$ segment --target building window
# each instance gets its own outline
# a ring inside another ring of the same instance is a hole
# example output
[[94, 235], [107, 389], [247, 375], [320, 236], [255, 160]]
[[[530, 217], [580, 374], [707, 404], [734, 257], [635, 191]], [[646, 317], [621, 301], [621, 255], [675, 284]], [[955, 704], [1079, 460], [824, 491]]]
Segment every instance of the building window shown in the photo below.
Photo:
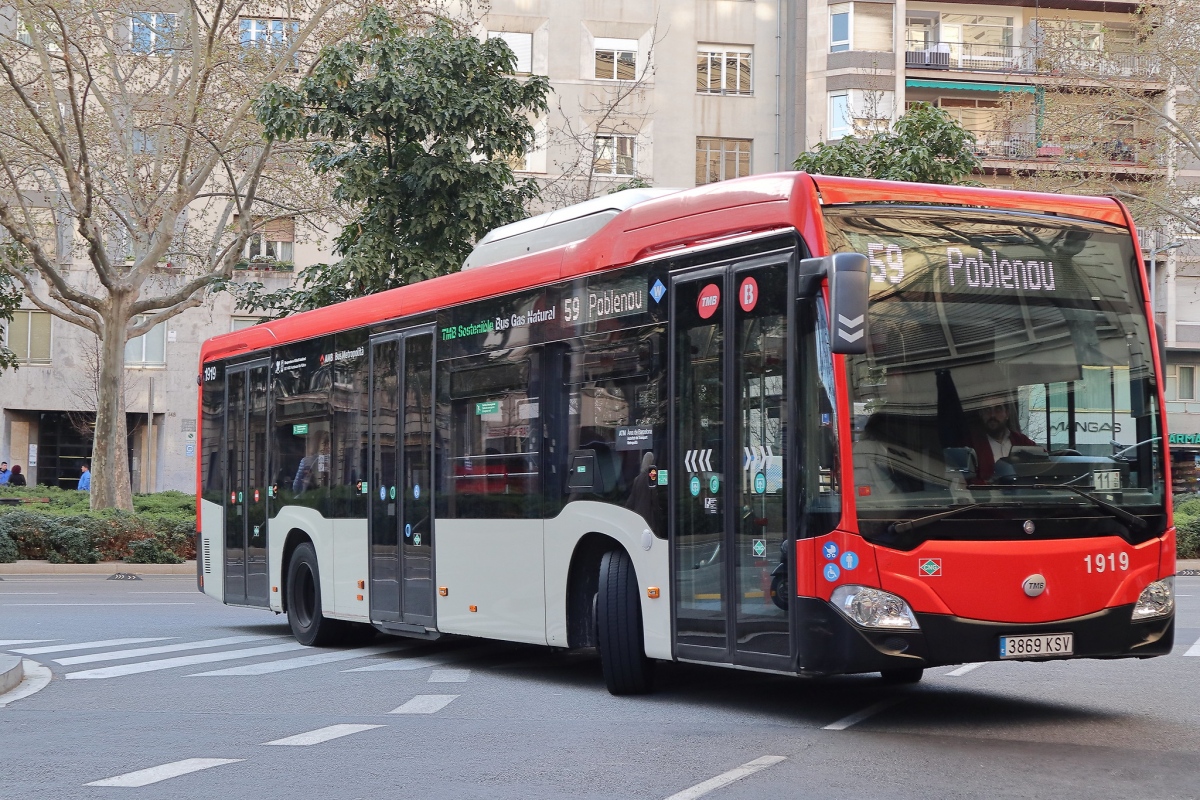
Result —
[[830, 6], [830, 52], [867, 51], [893, 52], [893, 26], [894, 6], [890, 4], [870, 2], [838, 3]]
[[736, 50], [702, 47], [697, 54], [697, 92], [711, 94], [729, 94], [748, 95], [752, 94], [751, 73], [752, 52], [747, 50]]
[[264, 222], [248, 239], [245, 254], [246, 259], [252, 264], [259, 263], [292, 262], [294, 250], [295, 226], [294, 220], [288, 217]]
[[596, 136], [595, 157], [593, 165], [593, 173], [598, 175], [631, 176], [635, 174], [635, 140], [633, 136], [625, 135]]
[[830, 52], [844, 52], [850, 50], [851, 39], [850, 35], [851, 7], [849, 3], [830, 5]]
[[829, 109], [828, 128], [830, 140], [839, 139], [851, 134], [853, 125], [850, 111], [849, 96], [846, 92], [830, 94], [829, 99]]
[[13, 313], [13, 317], [8, 326], [6, 347], [14, 353], [20, 364], [49, 364], [51, 360], [51, 315], [47, 312], [31, 310], [18, 310]]
[[1196, 400], [1195, 374], [1196, 368], [1193, 366], [1178, 366], [1178, 400]]
[[636, 80], [636, 76], [638, 40], [605, 38], [596, 37], [594, 46], [595, 68], [595, 77], [599, 79], [612, 80]]
[[498, 38], [503, 40], [516, 55], [515, 74], [532, 74], [532, 41], [533, 37], [531, 33], [523, 33], [492, 31], [488, 31], [488, 39]]
[[[165, 352], [166, 332], [165, 323], [160, 323], [144, 334], [127, 341], [125, 349], [125, 365], [130, 366], [165, 366]], [[134, 324], [139, 324], [146, 318], [140, 316], [134, 319]]]
[[282, 48], [286, 46], [288, 38], [298, 32], [299, 23], [294, 20], [259, 18], [241, 18], [239, 22], [240, 32], [240, 41], [243, 47], [257, 46], [275, 48]]
[[131, 19], [131, 50], [135, 53], [143, 55], [168, 52], [171, 48], [172, 41], [176, 31], [176, 13], [134, 12]]
[[707, 137], [698, 137], [696, 156], [696, 184], [701, 185], [749, 175], [751, 170], [751, 140]]
[[231, 331], [236, 331], [245, 329], [257, 324], [261, 318], [253, 316], [244, 316], [240, 317], [236, 316], [231, 318]]

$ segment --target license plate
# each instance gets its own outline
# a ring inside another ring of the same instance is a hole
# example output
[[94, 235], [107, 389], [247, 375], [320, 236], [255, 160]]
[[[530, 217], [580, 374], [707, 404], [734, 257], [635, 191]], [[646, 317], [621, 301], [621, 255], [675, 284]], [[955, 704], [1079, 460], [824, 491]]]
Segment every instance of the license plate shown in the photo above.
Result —
[[1069, 633], [1053, 634], [1024, 635], [1014, 636], [1000, 636], [999, 650], [1000, 659], [1064, 656], [1073, 655], [1073, 634]]

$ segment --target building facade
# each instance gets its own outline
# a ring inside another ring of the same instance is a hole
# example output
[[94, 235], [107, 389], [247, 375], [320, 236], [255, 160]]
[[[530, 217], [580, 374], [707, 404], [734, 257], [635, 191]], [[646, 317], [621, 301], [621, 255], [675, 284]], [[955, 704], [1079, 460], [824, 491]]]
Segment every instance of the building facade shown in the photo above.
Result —
[[[517, 73], [548, 76], [552, 89], [550, 114], [536, 121], [538, 145], [513, 166], [544, 181], [544, 205], [557, 208], [633, 184], [683, 188], [758, 173], [789, 169], [794, 156], [816, 144], [886, 126], [914, 101], [932, 102], [976, 134], [986, 182], [1009, 187], [1020, 177], [1070, 168], [1081, 159], [1092, 159], [1094, 169], [1131, 182], [1166, 169], [1144, 130], [1117, 117], [1088, 142], [1044, 128], [1040, 115], [1046, 93], [1115, 75], [1141, 79], [1147, 73], [1132, 45], [1131, 3], [1102, 0], [1009, 0], [1003, 3], [900, 0], [669, 0], [654, 4], [584, 0], [493, 0], [477, 27], [480, 37], [502, 37], [517, 55]], [[19, 312], [7, 331], [7, 343], [22, 359], [22, 369], [0, 376], [0, 458], [24, 465], [32, 482], [72, 487], [87, 454], [88, 386], [95, 365], [88, 333], [28, 307]], [[235, 313], [230, 296], [219, 295], [128, 344], [130, 453], [135, 491], [194, 489], [195, 373], [200, 341], [254, 320]], [[1154, 257], [1155, 305], [1168, 347], [1167, 393], [1177, 488], [1194, 491], [1200, 468], [1200, 248], [1189, 240], [1160, 234], [1143, 249]], [[327, 255], [317, 243], [325, 233], [278, 229], [252, 240], [237, 280], [259, 279], [271, 289], [289, 285], [295, 271]], [[1070, 77], [1055, 60], [1065, 48], [1072, 55]], [[1145, 81], [1147, 96], [1164, 97], [1164, 84]]]

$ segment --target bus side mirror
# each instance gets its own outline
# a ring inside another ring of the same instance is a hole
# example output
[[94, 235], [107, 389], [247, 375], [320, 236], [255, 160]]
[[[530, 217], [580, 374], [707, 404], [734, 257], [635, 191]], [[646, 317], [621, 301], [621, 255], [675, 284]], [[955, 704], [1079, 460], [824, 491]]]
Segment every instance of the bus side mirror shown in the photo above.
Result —
[[857, 253], [838, 253], [829, 257], [829, 261], [831, 349], [834, 354], [858, 355], [867, 353], [866, 318], [868, 299], [868, 261], [865, 255]]

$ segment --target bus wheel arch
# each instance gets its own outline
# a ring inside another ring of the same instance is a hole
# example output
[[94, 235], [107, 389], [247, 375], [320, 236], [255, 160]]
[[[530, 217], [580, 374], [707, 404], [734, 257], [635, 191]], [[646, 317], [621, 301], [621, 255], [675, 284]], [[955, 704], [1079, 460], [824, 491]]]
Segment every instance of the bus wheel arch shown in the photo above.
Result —
[[579, 539], [573, 551], [567, 575], [566, 609], [568, 648], [574, 649], [598, 647], [595, 619], [595, 606], [598, 589], [601, 561], [607, 552], [622, 549], [622, 545], [611, 536], [596, 532], [589, 532]]
[[305, 543], [315, 547], [310, 536], [305, 531], [293, 527], [286, 536], [282, 555], [280, 573], [280, 588], [282, 609], [285, 614], [288, 610], [289, 586], [288, 586], [290, 566], [293, 555], [298, 546]]

